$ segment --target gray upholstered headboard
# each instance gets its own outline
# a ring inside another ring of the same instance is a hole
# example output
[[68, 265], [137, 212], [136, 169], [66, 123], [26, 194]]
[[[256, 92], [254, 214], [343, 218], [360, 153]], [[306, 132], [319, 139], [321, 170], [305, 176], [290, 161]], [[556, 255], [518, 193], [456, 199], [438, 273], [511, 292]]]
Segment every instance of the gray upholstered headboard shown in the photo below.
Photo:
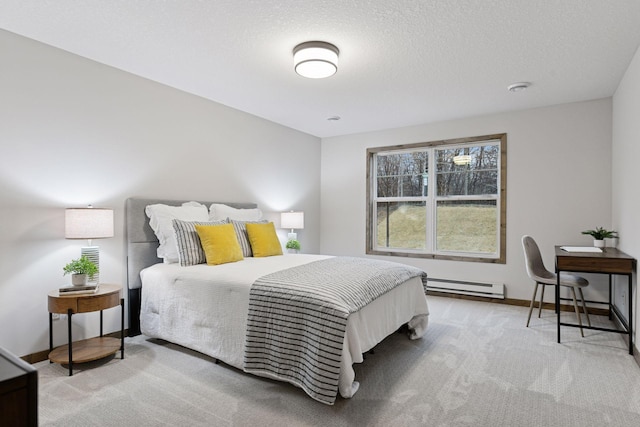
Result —
[[[161, 203], [172, 206], [179, 206], [183, 203], [194, 200], [175, 200], [128, 198], [125, 205], [126, 229], [127, 257], [127, 285], [129, 292], [129, 335], [139, 335], [139, 318], [141, 287], [140, 270], [163, 261], [158, 258], [156, 253], [159, 242], [149, 224], [149, 220], [145, 212], [146, 205]], [[254, 203], [238, 203], [197, 201], [208, 207], [213, 203], [220, 203], [237, 208], [254, 208], [258, 206]]]

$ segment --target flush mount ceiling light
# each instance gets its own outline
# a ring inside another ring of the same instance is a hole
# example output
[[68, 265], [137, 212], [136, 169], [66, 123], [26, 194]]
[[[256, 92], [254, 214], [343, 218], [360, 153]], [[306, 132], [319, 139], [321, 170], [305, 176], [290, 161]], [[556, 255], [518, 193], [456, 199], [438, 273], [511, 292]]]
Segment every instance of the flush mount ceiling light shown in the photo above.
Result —
[[512, 84], [508, 86], [508, 90], [511, 92], [517, 92], [522, 91], [527, 89], [531, 84], [530, 82], [518, 82]]
[[293, 49], [294, 65], [296, 73], [304, 77], [311, 78], [324, 78], [329, 77], [337, 72], [337, 68], [339, 51], [337, 47], [329, 43], [318, 41], [310, 41], [298, 45]]

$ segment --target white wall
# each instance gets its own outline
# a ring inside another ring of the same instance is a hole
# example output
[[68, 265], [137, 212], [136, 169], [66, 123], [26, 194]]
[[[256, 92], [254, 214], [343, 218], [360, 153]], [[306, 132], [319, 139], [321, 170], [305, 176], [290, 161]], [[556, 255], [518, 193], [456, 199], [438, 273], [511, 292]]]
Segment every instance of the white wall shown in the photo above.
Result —
[[[366, 177], [366, 148], [507, 132], [507, 262], [503, 265], [396, 257], [386, 257], [390, 260], [422, 267], [431, 277], [478, 281], [498, 281], [507, 285], [507, 298], [530, 300], [533, 284], [526, 276], [520, 239], [523, 234], [531, 234], [541, 247], [547, 268], [554, 269], [553, 246], [557, 244], [592, 245], [591, 238], [579, 232], [598, 226], [611, 227], [611, 98], [437, 123], [391, 130], [323, 139], [321, 160], [321, 253], [360, 256], [365, 254]], [[586, 294], [587, 299], [606, 297], [604, 282], [602, 276], [588, 277], [594, 282]], [[545, 296], [552, 302], [552, 291]]]
[[[640, 180], [640, 168], [638, 164], [640, 153], [640, 48], [636, 53], [613, 97], [613, 144], [612, 151], [613, 225], [620, 233], [619, 248], [637, 259], [640, 259], [640, 191], [638, 187]], [[640, 299], [636, 290], [634, 298], [634, 332], [640, 324], [637, 320], [637, 309]], [[626, 279], [616, 284], [617, 302], [626, 287]], [[634, 275], [634, 290], [637, 284], [637, 276]]]
[[[297, 233], [306, 252], [319, 252], [319, 217], [320, 139], [146, 80], [4, 31], [0, 31], [0, 296], [0, 346], [20, 356], [48, 349], [47, 293], [63, 284], [62, 266], [78, 256], [83, 242], [64, 240], [64, 207], [84, 207], [87, 203], [115, 209], [116, 233], [115, 238], [96, 241], [101, 247], [101, 277], [102, 281], [126, 284], [123, 215], [125, 199], [131, 196], [229, 201], [254, 201], [279, 224], [278, 211], [293, 209], [305, 210], [305, 229]], [[76, 316], [74, 333], [79, 338], [98, 335], [97, 313]], [[119, 309], [105, 311], [106, 332], [118, 330]], [[64, 343], [66, 336], [65, 322], [55, 322], [55, 345]]]

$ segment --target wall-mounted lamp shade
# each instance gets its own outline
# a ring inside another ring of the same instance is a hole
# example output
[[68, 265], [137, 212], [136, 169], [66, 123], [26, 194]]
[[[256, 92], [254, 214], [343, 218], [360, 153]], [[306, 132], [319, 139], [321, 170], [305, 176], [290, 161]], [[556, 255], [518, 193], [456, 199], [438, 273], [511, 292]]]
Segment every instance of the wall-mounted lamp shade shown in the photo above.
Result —
[[109, 238], [114, 236], [114, 215], [112, 209], [96, 208], [69, 208], [65, 210], [65, 238], [70, 239], [94, 239]]
[[311, 78], [325, 78], [331, 76], [337, 72], [339, 51], [337, 47], [329, 43], [317, 41], [312, 41], [299, 44], [293, 49], [294, 65], [296, 73], [304, 77]]
[[285, 212], [281, 213], [281, 228], [289, 229], [293, 230], [294, 229], [304, 229], [304, 212], [291, 212]]

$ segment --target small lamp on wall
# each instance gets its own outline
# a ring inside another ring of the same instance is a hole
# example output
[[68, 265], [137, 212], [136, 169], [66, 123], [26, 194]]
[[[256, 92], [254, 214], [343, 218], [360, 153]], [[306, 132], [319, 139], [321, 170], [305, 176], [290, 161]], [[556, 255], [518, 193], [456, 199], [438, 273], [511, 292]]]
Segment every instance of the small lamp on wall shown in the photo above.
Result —
[[86, 208], [67, 208], [65, 211], [65, 239], [87, 239], [89, 245], [81, 248], [81, 255], [85, 256], [98, 267], [98, 272], [93, 277], [94, 281], [99, 282], [99, 250], [98, 246], [92, 246], [92, 240], [96, 239], [109, 238], [114, 236], [114, 215], [112, 209], [98, 208], [94, 208], [90, 205]]
[[297, 240], [297, 233], [294, 232], [295, 229], [304, 229], [304, 212], [297, 212], [292, 211], [288, 212], [281, 212], [281, 228], [288, 229], [292, 230], [288, 234], [288, 240]]

